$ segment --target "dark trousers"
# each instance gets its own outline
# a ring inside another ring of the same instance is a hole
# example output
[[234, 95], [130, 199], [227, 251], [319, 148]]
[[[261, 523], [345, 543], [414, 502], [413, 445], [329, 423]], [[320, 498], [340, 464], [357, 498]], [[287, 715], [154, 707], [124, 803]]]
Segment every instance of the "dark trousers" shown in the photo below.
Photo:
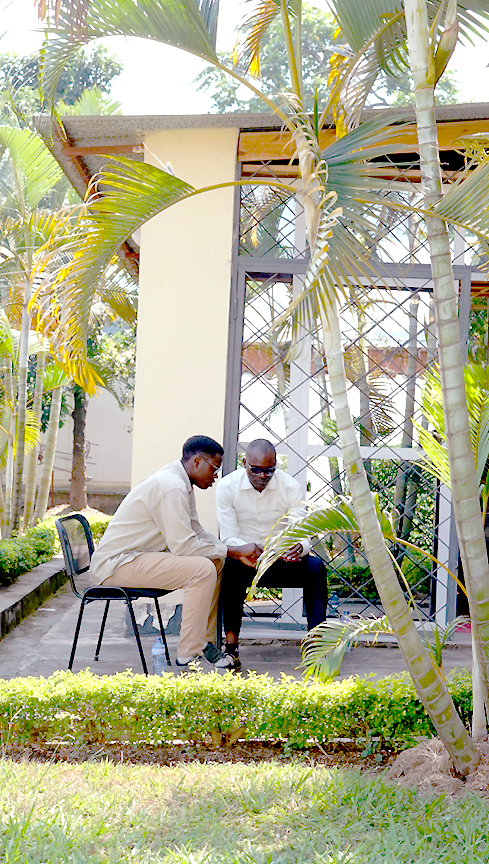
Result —
[[[309, 630], [326, 619], [327, 587], [326, 570], [321, 559], [313, 555], [306, 555], [298, 562], [287, 562], [280, 560], [273, 564], [265, 573], [259, 584], [265, 587], [302, 587], [308, 627]], [[232, 632], [238, 636], [240, 631], [243, 607], [247, 591], [253, 580], [256, 571], [238, 560], [226, 558], [223, 571], [220, 597], [223, 613], [225, 633]]]

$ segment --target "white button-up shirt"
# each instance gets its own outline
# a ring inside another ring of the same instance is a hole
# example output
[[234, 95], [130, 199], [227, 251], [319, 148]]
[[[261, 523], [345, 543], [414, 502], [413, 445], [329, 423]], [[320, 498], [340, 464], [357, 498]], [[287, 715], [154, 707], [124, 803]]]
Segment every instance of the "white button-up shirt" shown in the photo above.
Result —
[[[225, 476], [218, 484], [216, 496], [220, 538], [227, 546], [237, 546], [249, 543], [255, 543], [263, 547], [275, 523], [302, 500], [301, 487], [297, 480], [283, 471], [277, 469], [264, 490], [260, 493], [252, 486], [248, 478], [245, 468], [241, 468]], [[301, 542], [304, 555], [310, 552], [310, 541], [306, 539]]]
[[110, 522], [92, 558], [90, 566], [90, 582], [98, 585], [111, 576], [116, 568], [135, 559], [144, 552], [162, 551], [181, 556], [201, 556], [211, 558], [225, 558], [227, 549], [218, 539], [204, 530], [198, 519], [194, 492], [186, 471], [179, 460], [165, 466], [132, 489], [122, 502]]

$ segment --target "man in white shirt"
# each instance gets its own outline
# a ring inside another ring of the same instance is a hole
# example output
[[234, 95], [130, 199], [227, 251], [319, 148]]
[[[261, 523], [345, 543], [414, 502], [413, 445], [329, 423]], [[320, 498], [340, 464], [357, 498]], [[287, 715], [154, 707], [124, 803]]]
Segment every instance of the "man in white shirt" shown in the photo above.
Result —
[[176, 666], [188, 670], [189, 663], [197, 658], [205, 669], [207, 660], [219, 669], [230, 668], [234, 663], [211, 644], [215, 638], [218, 599], [223, 562], [227, 554], [243, 561], [254, 551], [251, 546], [234, 550], [207, 532], [199, 523], [193, 487], [208, 488], [213, 484], [220, 469], [224, 450], [219, 443], [205, 436], [193, 436], [183, 444], [182, 459], [169, 464], [141, 482], [127, 495], [112, 518], [92, 558], [90, 568], [91, 581], [95, 584], [173, 590], [185, 588], [180, 636]]
[[[226, 640], [226, 654], [235, 657], [234, 669], [240, 668], [239, 653], [239, 635], [244, 601], [267, 537], [275, 524], [283, 515], [300, 502], [302, 498], [300, 485], [296, 479], [276, 468], [276, 452], [272, 444], [264, 439], [257, 439], [248, 446], [243, 462], [244, 467], [229, 474], [221, 480], [217, 489], [217, 509], [221, 542], [235, 549], [247, 549], [245, 560], [227, 557], [222, 578], [221, 594]], [[326, 615], [327, 597], [326, 571], [320, 558], [310, 555], [310, 540], [305, 540], [300, 544], [296, 544], [266, 572], [261, 584], [268, 587], [302, 587], [309, 630], [323, 621]]]

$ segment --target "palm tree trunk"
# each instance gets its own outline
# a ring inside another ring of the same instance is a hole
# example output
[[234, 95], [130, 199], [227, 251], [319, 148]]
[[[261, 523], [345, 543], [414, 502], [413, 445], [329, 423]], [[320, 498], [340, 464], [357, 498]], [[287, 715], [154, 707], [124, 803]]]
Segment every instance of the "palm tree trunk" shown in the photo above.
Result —
[[7, 457], [6, 461], [5, 482], [5, 509], [2, 521], [2, 536], [7, 539], [10, 535], [9, 529], [11, 497], [13, 470], [14, 437], [15, 435], [15, 407], [13, 377], [13, 367], [11, 356], [5, 358], [4, 377], [4, 382], [6, 398], [10, 408], [10, 419], [8, 431]]
[[[431, 259], [438, 341], [438, 351], [454, 513], [474, 635], [476, 654], [483, 675], [484, 699], [486, 705], [489, 681], [489, 568], [470, 433], [463, 374], [464, 362], [458, 320], [458, 306], [453, 277], [449, 238], [445, 223], [436, 217], [426, 218], [427, 230]], [[426, 0], [405, 0], [404, 5], [411, 67], [415, 89], [416, 119], [421, 168], [421, 181], [425, 207], [433, 206], [442, 196], [442, 182], [436, 130], [434, 92], [430, 59], [429, 33]]]
[[439, 736], [449, 751], [457, 770], [464, 775], [478, 764], [479, 756], [456, 710], [442, 674], [433, 664], [421, 640], [392, 564], [380, 526], [362, 459], [348, 402], [347, 385], [338, 315], [335, 304], [331, 303], [328, 314], [322, 313], [323, 337], [337, 426], [351, 494], [368, 561], [378, 589], [382, 604], [394, 632], [420, 699], [431, 719]]
[[62, 399], [63, 387], [55, 387], [52, 392], [52, 397], [48, 424], [46, 436], [46, 441], [42, 465], [42, 471], [37, 498], [34, 519], [37, 522], [43, 519], [46, 512], [51, 484], [57, 440]]
[[[25, 485], [24, 516], [24, 526], [28, 526], [33, 524], [36, 484], [36, 480], [39, 451], [39, 441], [31, 451], [27, 459]], [[37, 355], [37, 360], [35, 386], [33, 404], [33, 411], [40, 422], [42, 411], [43, 378], [46, 356], [46, 352], [40, 351]]]
[[[369, 368], [368, 347], [365, 337], [366, 322], [364, 309], [359, 308], [357, 312], [358, 330], [357, 355], [358, 359], [359, 375], [356, 385], [359, 390], [360, 398], [359, 402], [360, 428], [360, 444], [366, 446], [371, 446], [373, 443], [373, 427], [370, 403], [370, 391], [368, 379]], [[372, 477], [371, 458], [362, 460], [370, 482]]]
[[[338, 312], [335, 299], [331, 299], [327, 286], [322, 286], [318, 277], [323, 296], [320, 311], [323, 334], [324, 353], [326, 358], [338, 433], [351, 495], [367, 558], [384, 608], [394, 632], [420, 699], [451, 756], [457, 771], [465, 775], [479, 763], [479, 756], [455, 708], [442, 673], [433, 664], [421, 640], [402, 591], [384, 540], [362, 459], [348, 400], [348, 391]], [[320, 189], [316, 195], [317, 174], [312, 153], [304, 137], [298, 134], [295, 139], [303, 183], [302, 198], [310, 248], [314, 249], [322, 207]]]
[[[409, 308], [409, 330], [407, 350], [406, 373], [405, 410], [401, 447], [412, 447], [413, 435], [413, 418], [415, 407], [416, 375], [417, 367], [417, 352], [418, 300], [411, 301]], [[407, 539], [408, 535], [405, 531], [407, 523], [412, 524], [412, 513], [407, 501], [407, 480], [411, 465], [406, 461], [401, 461], [397, 470], [394, 505], [399, 515], [399, 533]], [[396, 557], [400, 564], [405, 554], [401, 548]], [[414, 490], [410, 489], [409, 498], [413, 495]]]
[[12, 492], [9, 529], [10, 534], [19, 529], [22, 504], [22, 487], [25, 450], [25, 434], [27, 395], [27, 382], [29, 347], [30, 315], [28, 307], [31, 295], [31, 287], [30, 282], [26, 282], [24, 293], [19, 348], [16, 434], [15, 441], [15, 451], [13, 467]]
[[86, 421], [87, 399], [84, 391], [76, 384], [73, 389], [74, 395], [74, 406], [72, 414], [73, 422], [73, 452], [72, 471], [70, 493], [70, 507], [74, 510], [81, 510], [87, 508], [86, 467], [86, 452], [85, 435]]

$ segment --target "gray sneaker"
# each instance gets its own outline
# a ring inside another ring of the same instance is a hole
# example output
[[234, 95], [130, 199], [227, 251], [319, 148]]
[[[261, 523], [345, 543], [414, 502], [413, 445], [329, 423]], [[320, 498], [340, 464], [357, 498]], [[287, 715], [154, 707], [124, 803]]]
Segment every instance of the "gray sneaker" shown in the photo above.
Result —
[[241, 668], [241, 663], [238, 655], [232, 655], [225, 653], [214, 663], [215, 668], [221, 671], [239, 671]]

